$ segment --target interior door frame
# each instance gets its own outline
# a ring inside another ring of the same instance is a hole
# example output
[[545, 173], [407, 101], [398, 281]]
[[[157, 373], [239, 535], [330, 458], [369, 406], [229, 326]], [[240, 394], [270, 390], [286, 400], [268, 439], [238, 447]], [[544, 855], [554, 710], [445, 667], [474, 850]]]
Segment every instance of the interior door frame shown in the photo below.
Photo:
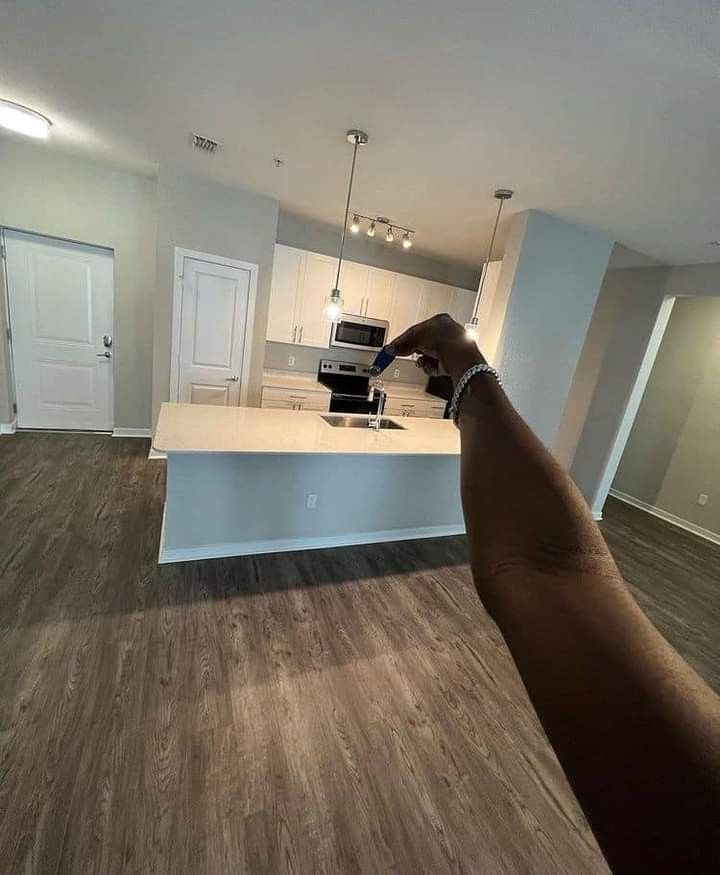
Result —
[[192, 259], [248, 271], [250, 275], [250, 279], [244, 331], [244, 337], [241, 384], [238, 406], [246, 406], [248, 394], [248, 380], [252, 359], [252, 328], [254, 324], [259, 266], [257, 264], [180, 247], [174, 247], [174, 266], [171, 334], [171, 364], [169, 394], [170, 401], [179, 402], [180, 370], [180, 348], [182, 317], [183, 265], [185, 257]]
[[[117, 337], [115, 329], [116, 319], [116, 294], [115, 249], [109, 245], [93, 243], [8, 225], [0, 225], [0, 247], [2, 247], [2, 259], [0, 259], [0, 269], [3, 273], [3, 279], [0, 283], [0, 296], [4, 299], [0, 303], [3, 307], [3, 314], [5, 318], [7, 356], [9, 365], [7, 376], [13, 419], [10, 425], [10, 434], [17, 429], [18, 407], [14, 345], [14, 334], [10, 312], [10, 291], [7, 267], [7, 247], [6, 232], [22, 234], [55, 242], [84, 247], [109, 253], [112, 259], [112, 299], [110, 332], [112, 339], [112, 356], [110, 370], [111, 374], [109, 395], [111, 424], [108, 431], [96, 432], [87, 432], [105, 434], [114, 432], [115, 414], [115, 386], [117, 375]], [[57, 431], [48, 427], [47, 431]]]

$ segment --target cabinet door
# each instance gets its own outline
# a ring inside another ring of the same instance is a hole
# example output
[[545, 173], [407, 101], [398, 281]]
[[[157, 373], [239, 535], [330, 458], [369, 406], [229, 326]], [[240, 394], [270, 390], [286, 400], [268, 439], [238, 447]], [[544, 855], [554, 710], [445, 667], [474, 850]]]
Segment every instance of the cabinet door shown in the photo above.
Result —
[[460, 288], [455, 288], [450, 306], [449, 312], [453, 319], [463, 325], [471, 319], [476, 296], [476, 292]]
[[302, 250], [277, 244], [274, 253], [270, 298], [266, 336], [266, 340], [288, 343], [293, 343], [297, 325], [299, 292], [304, 272], [306, 253]]
[[418, 321], [424, 290], [424, 281], [408, 275], [396, 274], [393, 286], [392, 300], [389, 319], [390, 325], [389, 337], [395, 337], [399, 334]]
[[344, 303], [342, 312], [355, 315], [364, 315], [363, 311], [367, 290], [369, 267], [358, 263], [344, 261], [341, 267], [340, 280], [340, 287]]
[[490, 314], [495, 296], [502, 261], [494, 261], [489, 263], [487, 274], [483, 287], [483, 291], [479, 303], [477, 316], [480, 327], [483, 329], [489, 324]]
[[325, 300], [334, 286], [335, 280], [336, 260], [328, 257], [308, 252], [306, 257], [298, 321], [298, 343], [305, 346], [329, 348], [330, 324], [324, 313]]
[[422, 321], [440, 313], [449, 312], [454, 289], [452, 287], [439, 283], [431, 281], [424, 281], [424, 292], [418, 321]]
[[389, 271], [370, 267], [369, 271], [367, 289], [367, 302], [365, 315], [378, 319], [390, 319], [392, 302], [393, 284], [396, 275]]

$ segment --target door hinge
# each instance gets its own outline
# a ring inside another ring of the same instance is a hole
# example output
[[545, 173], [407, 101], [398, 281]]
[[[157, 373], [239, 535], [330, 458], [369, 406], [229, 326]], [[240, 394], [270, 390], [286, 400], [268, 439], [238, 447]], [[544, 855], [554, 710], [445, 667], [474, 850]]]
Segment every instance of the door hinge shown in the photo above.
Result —
[[4, 244], [0, 243], [0, 259], [4, 261], [6, 258], [6, 249]]
[[18, 410], [16, 401], [15, 403], [14, 401], [12, 404], [12, 411], [14, 415], [17, 415], [17, 410]]
[[12, 343], [12, 336], [10, 327], [6, 327], [6, 331], [8, 343]]

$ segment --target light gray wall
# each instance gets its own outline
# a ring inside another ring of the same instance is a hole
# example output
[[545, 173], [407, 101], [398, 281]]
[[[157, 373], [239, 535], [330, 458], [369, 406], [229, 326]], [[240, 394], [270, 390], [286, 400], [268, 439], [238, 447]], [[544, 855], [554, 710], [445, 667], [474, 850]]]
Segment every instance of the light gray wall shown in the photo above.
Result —
[[[608, 271], [604, 280], [601, 298], [610, 298], [605, 305], [615, 307], [610, 331], [604, 332], [605, 349], [593, 351], [593, 357], [602, 356], [602, 363], [585, 381], [587, 413], [570, 468], [571, 475], [588, 502], [592, 505], [611, 453], [663, 302], [665, 283], [668, 271], [663, 268]], [[592, 360], [588, 357], [584, 362], [586, 366]]]
[[[664, 299], [676, 298], [676, 308], [684, 296], [720, 296], [720, 263], [669, 268], [643, 268], [607, 271], [601, 296], [613, 297], [616, 302], [610, 330], [604, 332], [604, 348], [582, 353], [586, 374], [578, 373], [575, 382], [582, 381], [585, 398], [581, 403], [587, 404], [588, 410], [570, 468], [571, 474], [589, 502], [593, 502], [622, 424], [624, 415]], [[602, 356], [602, 365], [597, 369], [592, 361]], [[606, 318], [600, 310], [594, 318]], [[668, 453], [667, 447], [658, 453]]]
[[6, 311], [4, 293], [4, 271], [0, 264], [0, 424], [9, 424], [15, 419], [12, 411], [13, 391], [11, 376], [11, 366], [9, 354], [9, 347], [6, 341], [7, 334]]
[[579, 442], [596, 386], [599, 373], [602, 368], [609, 336], [615, 318], [620, 296], [613, 294], [613, 286], [605, 280], [601, 288], [590, 325], [566, 403], [554, 448], [554, 453], [559, 462], [567, 469], [571, 465]]
[[503, 378], [508, 395], [530, 426], [547, 446], [554, 446], [569, 393], [606, 269], [613, 242], [598, 233], [537, 211], [530, 211], [513, 216], [508, 243], [498, 283], [498, 294], [502, 297], [504, 287], [509, 282], [510, 288], [500, 339], [494, 360]]
[[271, 276], [278, 215], [278, 203], [275, 199], [246, 190], [225, 186], [176, 172], [171, 168], [161, 167], [158, 180], [157, 282], [154, 323], [153, 418], [157, 417], [161, 402], [169, 398], [171, 328], [174, 260], [175, 246], [259, 264], [250, 372], [247, 376], [249, 393], [248, 404], [259, 405]]
[[[613, 484], [613, 488], [720, 534], [720, 297], [691, 297], [677, 300]], [[697, 505], [697, 497], [702, 491], [711, 497], [705, 507]]]
[[[446, 261], [421, 254], [414, 249], [406, 251], [397, 243], [387, 244], [377, 236], [371, 239], [361, 232], [357, 237], [349, 233], [346, 239], [345, 255], [348, 259], [380, 268], [407, 274], [471, 290], [477, 289], [484, 253], [478, 253], [478, 268]], [[280, 210], [277, 232], [277, 242], [287, 245], [331, 256], [337, 256], [340, 242], [341, 227], [335, 227]]]
[[[0, 225], [17, 229], [110, 248], [114, 250], [114, 281], [115, 387], [114, 426], [119, 427], [146, 427], [150, 425], [152, 372], [152, 321], [155, 272], [156, 188], [155, 180], [114, 170], [93, 162], [54, 152], [46, 147], [0, 140]], [[0, 407], [9, 394], [4, 366], [0, 364]], [[4, 331], [0, 337], [0, 363], [6, 354]]]

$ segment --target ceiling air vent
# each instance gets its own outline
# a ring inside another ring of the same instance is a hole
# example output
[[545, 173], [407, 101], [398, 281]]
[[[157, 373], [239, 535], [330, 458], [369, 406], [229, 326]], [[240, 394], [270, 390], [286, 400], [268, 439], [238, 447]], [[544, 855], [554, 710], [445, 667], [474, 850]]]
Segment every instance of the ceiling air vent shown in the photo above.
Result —
[[207, 137], [194, 133], [191, 136], [192, 147], [197, 150], [212, 154], [220, 150], [221, 147], [219, 143]]

